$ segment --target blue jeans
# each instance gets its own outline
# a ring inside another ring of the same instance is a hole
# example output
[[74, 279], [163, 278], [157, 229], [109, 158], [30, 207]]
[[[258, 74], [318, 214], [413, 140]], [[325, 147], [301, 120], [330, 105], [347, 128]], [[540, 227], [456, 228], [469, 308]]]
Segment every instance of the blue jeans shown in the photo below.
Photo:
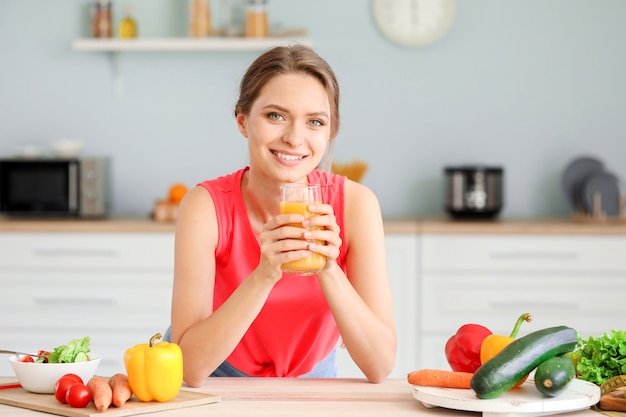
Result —
[[[336, 353], [336, 349], [333, 349], [324, 359], [317, 363], [313, 369], [309, 373], [299, 376], [299, 378], [334, 378], [337, 376]], [[209, 376], [212, 377], [246, 377], [249, 376], [240, 371], [225, 361]], [[171, 341], [171, 328], [168, 328], [163, 338], [164, 341]]]

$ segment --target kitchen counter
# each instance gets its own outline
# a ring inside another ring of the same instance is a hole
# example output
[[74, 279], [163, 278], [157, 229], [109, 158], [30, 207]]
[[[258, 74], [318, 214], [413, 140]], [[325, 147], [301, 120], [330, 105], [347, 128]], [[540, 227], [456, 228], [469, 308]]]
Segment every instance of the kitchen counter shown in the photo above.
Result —
[[[385, 218], [384, 223], [385, 232], [390, 234], [544, 234], [587, 235], [626, 235], [626, 220], [597, 221], [571, 218], [524, 218], [516, 219], [500, 218], [490, 221], [459, 221], [444, 217], [423, 218], [417, 217]], [[136, 217], [113, 217], [99, 220], [54, 219], [20, 219], [0, 218], [0, 232], [171, 232], [175, 232], [175, 222], [155, 222], [148, 218]]]
[[[463, 412], [439, 408], [427, 408], [413, 398], [412, 388], [405, 379], [391, 379], [379, 384], [371, 384], [362, 379], [306, 379], [274, 378], [209, 378], [202, 387], [189, 390], [218, 395], [222, 398], [216, 403], [149, 414], [156, 416], [177, 416], [181, 417], [210, 416], [273, 416], [347, 416], [362, 417], [375, 416], [388, 417], [417, 416], [450, 417], [477, 416], [477, 413]], [[9, 416], [13, 417], [40, 416], [47, 414], [0, 404], [0, 417]], [[596, 417], [600, 414], [590, 409], [559, 415], [570, 417]], [[14, 378], [0, 377], [0, 383], [12, 382]]]
[[0, 232], [175, 232], [175, 224], [172, 222], [156, 222], [148, 218], [138, 217], [114, 217], [103, 219], [25, 219], [23, 218], [15, 219], [3, 217], [0, 220]]

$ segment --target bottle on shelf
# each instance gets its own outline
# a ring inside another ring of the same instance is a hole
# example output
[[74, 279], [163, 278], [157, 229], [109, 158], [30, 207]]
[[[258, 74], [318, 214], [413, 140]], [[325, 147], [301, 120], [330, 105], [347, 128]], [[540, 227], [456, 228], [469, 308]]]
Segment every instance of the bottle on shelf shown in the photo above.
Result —
[[245, 33], [246, 37], [267, 37], [269, 33], [268, 24], [267, 5], [266, 0], [246, 0], [245, 17]]
[[107, 0], [97, 0], [92, 3], [91, 14], [91, 18], [92, 36], [95, 38], [112, 38], [112, 11], [111, 2]]
[[211, 31], [211, 9], [208, 0], [190, 0], [189, 7], [189, 35], [192, 37], [205, 37], [210, 35]]
[[124, 17], [120, 22], [118, 28], [118, 37], [124, 39], [132, 39], [138, 37], [138, 28], [137, 23], [133, 16], [133, 11], [131, 5], [126, 5], [126, 13]]

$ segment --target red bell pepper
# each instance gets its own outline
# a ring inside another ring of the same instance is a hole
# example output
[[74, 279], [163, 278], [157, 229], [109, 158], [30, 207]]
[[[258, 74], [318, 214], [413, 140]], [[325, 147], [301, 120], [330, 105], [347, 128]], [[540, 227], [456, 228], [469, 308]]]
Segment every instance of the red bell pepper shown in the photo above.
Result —
[[481, 365], [480, 355], [482, 343], [486, 337], [493, 333], [487, 328], [478, 324], [465, 324], [459, 328], [457, 332], [446, 342], [445, 351], [446, 358], [453, 371], [474, 373]]

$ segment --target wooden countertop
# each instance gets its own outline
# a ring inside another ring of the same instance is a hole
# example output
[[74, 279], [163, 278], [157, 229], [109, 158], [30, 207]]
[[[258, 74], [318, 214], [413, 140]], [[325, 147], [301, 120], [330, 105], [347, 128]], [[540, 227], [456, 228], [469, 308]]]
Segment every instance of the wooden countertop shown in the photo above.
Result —
[[[153, 413], [156, 416], [178, 416], [182, 417], [217, 416], [223, 417], [236, 416], [335, 416], [358, 417], [379, 416], [459, 417], [476, 416], [480, 414], [437, 408], [426, 408], [413, 397], [412, 388], [405, 379], [391, 379], [379, 384], [371, 384], [362, 379], [307, 379], [285, 378], [209, 378], [202, 387], [189, 390], [212, 394], [220, 396], [221, 400], [216, 403]], [[0, 404], [0, 416], [23, 417], [47, 415], [47, 414]], [[561, 414], [570, 417], [598, 417], [598, 413], [589, 409], [581, 411]], [[0, 383], [12, 382], [14, 378], [0, 377]]]
[[175, 223], [171, 222], [157, 222], [145, 217], [113, 217], [102, 219], [22, 219], [0, 218], [0, 232], [173, 232], [175, 231]]
[[[389, 234], [554, 234], [577, 235], [626, 235], [626, 221], [622, 220], [603, 221], [584, 220], [572, 218], [529, 218], [511, 219], [501, 218], [490, 221], [458, 221], [446, 217], [432, 218], [408, 217], [410, 218], [386, 218], [384, 222], [385, 232]], [[156, 222], [148, 218], [134, 217], [114, 217], [100, 220], [50, 219], [20, 219], [0, 218], [0, 232], [171, 232], [175, 232], [175, 224], [171, 222]]]

